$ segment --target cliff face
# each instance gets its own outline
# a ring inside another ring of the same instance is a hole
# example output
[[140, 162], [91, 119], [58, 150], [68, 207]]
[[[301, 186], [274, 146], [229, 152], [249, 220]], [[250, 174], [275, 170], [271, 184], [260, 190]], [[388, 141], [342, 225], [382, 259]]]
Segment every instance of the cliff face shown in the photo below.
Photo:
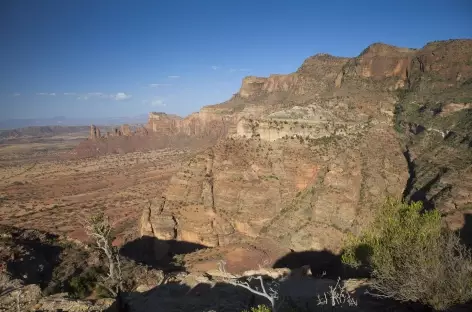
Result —
[[359, 56], [348, 61], [341, 71], [337, 75], [335, 82], [336, 87], [340, 88], [342, 84], [346, 82], [361, 84], [366, 88], [365, 79], [376, 81], [378, 84], [371, 84], [371, 86], [386, 88], [390, 90], [395, 90], [404, 87], [408, 77], [409, 68], [416, 51], [414, 49], [400, 48], [380, 43], [375, 43], [364, 50]]
[[262, 93], [278, 92], [292, 90], [296, 91], [299, 86], [300, 76], [296, 74], [292, 74], [288, 75], [271, 75], [267, 78], [250, 76], [243, 79], [241, 89], [240, 87], [239, 96], [246, 98]]
[[179, 173], [173, 177], [167, 190], [143, 215], [140, 233], [164, 239], [178, 239], [210, 246], [223, 246], [236, 242], [266, 240], [276, 241], [279, 246], [296, 250], [329, 249], [338, 252], [346, 232], [357, 232], [366, 225], [386, 196], [426, 201], [449, 213], [454, 221], [467, 209], [472, 209], [472, 188], [470, 183], [472, 122], [471, 113], [472, 39], [431, 43], [418, 50], [396, 47], [380, 43], [371, 45], [356, 58], [343, 58], [320, 54], [308, 58], [295, 73], [287, 75], [272, 75], [267, 78], [246, 76], [238, 93], [225, 103], [205, 107], [198, 113], [183, 119], [169, 117], [153, 119], [148, 126], [157, 133], [182, 133], [191, 137], [204, 137], [217, 132], [218, 143], [184, 165]]
[[259, 96], [263, 96], [272, 93], [289, 92], [292, 94], [302, 95], [309, 92], [320, 92], [333, 85], [336, 76], [349, 59], [341, 57], [337, 57], [326, 54], [318, 54], [305, 60], [301, 67], [294, 73], [286, 75], [271, 75], [267, 78], [250, 76], [243, 79], [238, 95], [243, 98], [253, 98]]
[[[261, 236], [272, 238], [285, 246], [297, 250], [303, 250], [309, 248], [338, 250], [345, 232], [357, 230], [371, 216], [370, 211], [383, 200], [383, 195], [400, 195], [407, 180], [406, 163], [397, 144], [394, 133], [380, 127], [373, 127], [365, 132], [359, 139], [347, 138], [334, 138], [329, 141], [311, 140], [302, 143], [297, 139], [278, 140], [272, 143], [256, 139], [231, 139], [223, 141], [183, 166], [182, 170], [171, 179], [169, 187], [160, 201], [151, 208], [149, 221], [153, 230], [152, 234], [159, 238], [183, 240], [214, 247], [256, 238]], [[149, 235], [149, 231], [141, 233]], [[379, 142], [378, 137], [384, 138]]]
[[173, 115], [168, 115], [164, 113], [149, 113], [149, 120], [146, 128], [158, 135], [181, 135], [203, 137], [224, 137], [227, 133], [229, 127], [234, 120], [233, 116], [224, 114], [210, 108], [203, 108], [200, 112], [192, 114], [185, 118], [183, 118]]

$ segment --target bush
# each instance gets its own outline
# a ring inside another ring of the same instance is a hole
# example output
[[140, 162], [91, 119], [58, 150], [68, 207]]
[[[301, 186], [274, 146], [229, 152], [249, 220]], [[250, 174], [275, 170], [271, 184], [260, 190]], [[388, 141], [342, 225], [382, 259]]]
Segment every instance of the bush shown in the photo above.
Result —
[[69, 283], [70, 291], [72, 297], [81, 299], [87, 297], [92, 293], [96, 286], [99, 274], [99, 271], [95, 268], [90, 268], [81, 274], [72, 278]]
[[245, 312], [271, 312], [271, 309], [265, 305], [259, 305], [256, 307], [252, 307], [250, 311], [246, 310], [242, 311]]
[[444, 310], [456, 304], [464, 303], [472, 299], [472, 259], [470, 251], [463, 245], [455, 234], [442, 228], [440, 213], [436, 210], [423, 212], [423, 207], [421, 203], [417, 202], [410, 205], [390, 199], [386, 202], [370, 227], [359, 237], [351, 237], [347, 240], [342, 258], [344, 263], [354, 267], [365, 266], [371, 271], [373, 278], [371, 288], [375, 291], [374, 295], [405, 301], [419, 302], [439, 310]]

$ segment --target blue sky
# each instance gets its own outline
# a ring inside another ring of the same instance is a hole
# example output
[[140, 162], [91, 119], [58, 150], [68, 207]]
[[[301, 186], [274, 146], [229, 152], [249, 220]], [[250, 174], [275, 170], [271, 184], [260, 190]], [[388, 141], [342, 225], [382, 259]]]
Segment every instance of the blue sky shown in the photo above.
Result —
[[95, 0], [1, 0], [0, 6], [0, 118], [38, 118], [58, 116], [77, 117], [100, 117], [133, 116], [153, 111], [161, 111], [185, 115], [198, 110], [201, 106], [222, 102], [238, 91], [243, 77], [249, 75], [266, 76], [272, 73], [289, 73], [295, 71], [308, 56], [323, 52], [341, 56], [355, 56], [372, 42], [383, 42], [401, 46], [419, 48], [429, 41], [456, 38], [472, 38], [472, 4], [471, 0], [379, 1], [251, 0], [155, 0], [151, 1]]

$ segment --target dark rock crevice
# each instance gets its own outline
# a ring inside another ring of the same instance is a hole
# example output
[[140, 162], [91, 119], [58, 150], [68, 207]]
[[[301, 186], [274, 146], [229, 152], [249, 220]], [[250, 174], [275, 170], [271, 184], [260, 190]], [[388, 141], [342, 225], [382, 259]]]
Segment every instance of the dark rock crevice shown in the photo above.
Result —
[[407, 146], [406, 149], [403, 153], [404, 156], [407, 162], [409, 176], [404, 190], [402, 196], [402, 200], [406, 200], [413, 189], [414, 182], [416, 178], [415, 165], [413, 160], [412, 159], [409, 148]]

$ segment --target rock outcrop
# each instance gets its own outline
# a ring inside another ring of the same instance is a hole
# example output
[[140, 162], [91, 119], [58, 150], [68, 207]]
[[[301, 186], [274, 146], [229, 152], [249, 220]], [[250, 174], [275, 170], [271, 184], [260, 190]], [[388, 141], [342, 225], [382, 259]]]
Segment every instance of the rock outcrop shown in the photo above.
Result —
[[90, 137], [88, 137], [92, 140], [96, 140], [101, 138], [101, 133], [99, 128], [94, 125], [91, 125], [90, 130]]
[[367, 78], [376, 81], [381, 81], [383, 85], [392, 90], [403, 88], [408, 77], [408, 71], [412, 60], [415, 54], [415, 49], [401, 48], [381, 43], [375, 43], [366, 48], [359, 56], [348, 61], [336, 78], [335, 83], [338, 89], [346, 79], [352, 80], [356, 78]]
[[132, 135], [132, 132], [129, 125], [127, 124], [125, 124], [121, 126], [120, 129], [121, 134], [125, 136], [129, 136]]
[[246, 98], [257, 95], [264, 92], [270, 93], [271, 92], [275, 92], [288, 91], [289, 89], [293, 89], [299, 86], [300, 75], [296, 74], [291, 74], [289, 75], [272, 75], [267, 78], [259, 77], [249, 76], [243, 79], [241, 89], [240, 87], [239, 96]]

